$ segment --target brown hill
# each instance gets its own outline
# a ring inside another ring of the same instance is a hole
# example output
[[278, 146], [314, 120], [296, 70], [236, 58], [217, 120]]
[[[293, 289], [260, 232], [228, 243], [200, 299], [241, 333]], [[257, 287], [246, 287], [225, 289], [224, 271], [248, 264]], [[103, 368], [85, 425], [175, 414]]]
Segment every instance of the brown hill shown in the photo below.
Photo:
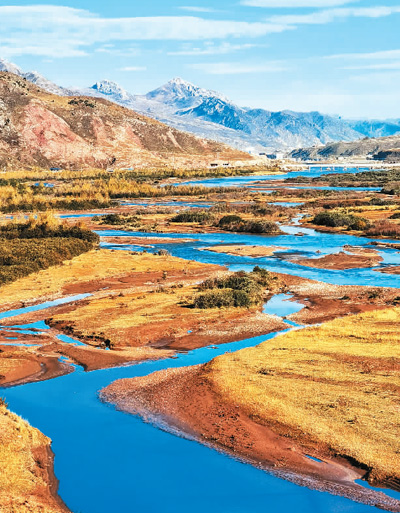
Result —
[[72, 168], [80, 166], [105, 167], [109, 166], [128, 167], [169, 164], [192, 166], [207, 165], [217, 157], [229, 161], [249, 160], [250, 156], [220, 143], [204, 140], [172, 128], [103, 99], [83, 97], [61, 97], [52, 94], [11, 73], [0, 73], [0, 167], [16, 165]]

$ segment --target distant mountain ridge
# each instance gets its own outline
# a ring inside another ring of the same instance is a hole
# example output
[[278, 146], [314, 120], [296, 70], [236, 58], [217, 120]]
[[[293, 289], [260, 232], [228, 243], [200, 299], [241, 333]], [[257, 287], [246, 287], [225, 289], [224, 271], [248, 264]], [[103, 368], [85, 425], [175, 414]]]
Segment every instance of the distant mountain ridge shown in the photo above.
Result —
[[185, 132], [179, 131], [156, 120], [144, 116], [104, 98], [92, 98], [85, 96], [69, 96], [54, 94], [30, 82], [27, 76], [23, 76], [8, 72], [0, 72], [0, 167], [30, 166], [55, 167], [78, 169], [83, 166], [104, 168], [110, 166], [124, 168], [151, 166], [164, 166], [205, 167], [218, 156], [225, 161], [235, 162], [252, 160], [249, 155], [217, 142], [198, 138]]
[[137, 95], [130, 93], [111, 80], [98, 81], [91, 87], [84, 89], [62, 88], [47, 80], [36, 72], [25, 73], [13, 64], [0, 59], [0, 71], [9, 71], [17, 74], [53, 93], [67, 96], [76, 94], [106, 98], [114, 102], [160, 121], [177, 129], [189, 132], [201, 137], [223, 142], [242, 150], [257, 152], [269, 150], [283, 150], [287, 151], [297, 148], [322, 145], [339, 141], [355, 141], [366, 136], [371, 137], [389, 136], [400, 133], [400, 120], [348, 120], [315, 112], [296, 112], [288, 110], [273, 112], [263, 109], [246, 108], [238, 106], [219, 93], [199, 87], [180, 78], [173, 79], [162, 86], [144, 95]]
[[400, 135], [378, 138], [365, 138], [361, 140], [352, 142], [341, 142], [333, 143], [320, 147], [303, 148], [295, 150], [290, 153], [290, 157], [305, 160], [313, 160], [334, 158], [343, 157], [354, 157], [371, 158], [379, 160], [390, 160], [387, 158], [397, 154], [400, 147]]

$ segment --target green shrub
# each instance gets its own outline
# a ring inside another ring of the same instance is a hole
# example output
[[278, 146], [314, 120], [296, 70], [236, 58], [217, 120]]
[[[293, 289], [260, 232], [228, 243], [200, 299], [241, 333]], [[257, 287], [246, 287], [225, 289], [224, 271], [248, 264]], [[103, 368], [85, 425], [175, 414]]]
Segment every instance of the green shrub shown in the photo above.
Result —
[[362, 231], [367, 229], [371, 226], [367, 219], [349, 214], [334, 211], [330, 212], [324, 211], [317, 214], [314, 218], [312, 222], [317, 225], [325, 226], [330, 227], [346, 227], [350, 229]]
[[189, 223], [193, 222], [204, 223], [213, 220], [213, 215], [207, 211], [191, 210], [189, 211], [185, 211], [178, 214], [171, 219], [171, 222], [178, 223]]
[[31, 219], [24, 223], [11, 223], [0, 227], [0, 284], [11, 282], [35, 272], [62, 263], [94, 248], [99, 243], [99, 236], [93, 232], [81, 226], [71, 226], [59, 224], [57, 220], [48, 216], [47, 219]]
[[221, 218], [218, 223], [218, 226], [222, 227], [226, 227], [227, 225], [240, 223], [244, 222], [242, 218], [240, 216], [231, 214], [232, 215], [227, 215]]
[[10, 240], [0, 239], [0, 284], [11, 282], [35, 272], [52, 266], [61, 264], [64, 261], [75, 257], [92, 249], [93, 245], [91, 242], [75, 238], [60, 238], [30, 239], [14, 239]]
[[262, 220], [262, 219], [246, 221], [238, 216], [233, 215], [229, 215], [222, 218], [216, 226], [221, 228], [227, 231], [240, 232], [261, 234], [270, 235], [277, 235], [282, 233], [279, 227], [275, 222], [267, 220]]
[[70, 226], [62, 224], [56, 225], [52, 225], [46, 222], [41, 222], [29, 221], [25, 223], [11, 223], [0, 227], [0, 238], [9, 240], [16, 239], [28, 239], [59, 238], [70, 238], [81, 239], [93, 243], [99, 243], [99, 236], [95, 233], [88, 229], [78, 225]]
[[230, 307], [248, 307], [258, 304], [262, 302], [264, 289], [271, 285], [272, 278], [269, 272], [256, 266], [251, 273], [239, 272], [234, 273], [226, 277], [209, 279], [200, 284], [198, 289], [203, 292], [194, 297], [194, 306], [200, 309]]

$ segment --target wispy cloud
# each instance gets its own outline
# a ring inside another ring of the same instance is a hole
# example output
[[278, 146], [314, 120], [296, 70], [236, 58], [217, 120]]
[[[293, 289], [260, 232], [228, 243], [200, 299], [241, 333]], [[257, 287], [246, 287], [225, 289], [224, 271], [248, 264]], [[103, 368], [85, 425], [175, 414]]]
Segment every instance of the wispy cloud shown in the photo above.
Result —
[[344, 60], [342, 59], [371, 60], [381, 60], [395, 58], [393, 59], [400, 58], [400, 49], [395, 49], [391, 50], [386, 50], [373, 52], [363, 53], [354, 53], [336, 54], [325, 57], [327, 59], [337, 59]]
[[288, 70], [285, 66], [279, 63], [273, 63], [247, 64], [240, 62], [235, 63], [227, 62], [219, 62], [217, 63], [198, 63], [190, 65], [190, 68], [202, 71], [202, 72], [213, 75], [226, 75], [245, 74], [268, 73], [274, 73]]
[[241, 3], [243, 5], [256, 7], [275, 8], [300, 8], [317, 7], [319, 8], [341, 6], [349, 3], [353, 3], [359, 0], [242, 0]]
[[396, 61], [398, 62], [384, 63], [373, 64], [359, 65], [345, 66], [341, 69], [354, 70], [375, 70], [373, 71], [380, 70], [400, 70], [400, 61]]
[[119, 68], [120, 71], [129, 72], [136, 72], [143, 71], [147, 70], [147, 67], [141, 66], [127, 66], [125, 67]]
[[209, 7], [189, 6], [179, 6], [178, 8], [181, 10], [188, 11], [186, 12], [201, 13], [213, 13], [217, 12], [217, 10], [213, 8]]
[[193, 47], [193, 45], [184, 44], [181, 49], [176, 51], [168, 52], [168, 55], [187, 56], [221, 55], [233, 53], [235, 52], [248, 50], [257, 47], [266, 46], [248, 43], [238, 44], [233, 44], [228, 42], [224, 42], [220, 44], [216, 44], [213, 42], [207, 42], [201, 47]]
[[175, 16], [108, 18], [99, 16], [85, 10], [53, 5], [38, 5], [34, 6], [0, 6], [0, 51], [5, 57], [27, 54], [53, 57], [82, 56], [93, 50], [92, 46], [121, 41], [170, 40], [181, 41], [214, 40], [245, 37], [256, 38], [272, 33], [278, 33], [292, 28], [284, 25], [267, 21], [255, 22], [205, 19], [194, 16]]
[[268, 21], [272, 23], [289, 25], [316, 24], [325, 24], [330, 23], [336, 20], [359, 17], [370, 18], [377, 18], [386, 17], [395, 14], [400, 13], [400, 6], [374, 6], [376, 7], [346, 8], [328, 9], [314, 12], [309, 14], [282, 15], [270, 17]]

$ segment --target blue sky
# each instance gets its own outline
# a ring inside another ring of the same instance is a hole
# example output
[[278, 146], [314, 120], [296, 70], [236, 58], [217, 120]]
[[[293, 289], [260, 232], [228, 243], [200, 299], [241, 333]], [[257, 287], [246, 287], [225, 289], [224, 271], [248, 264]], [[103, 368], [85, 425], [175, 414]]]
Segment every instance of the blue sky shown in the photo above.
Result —
[[0, 56], [14, 62], [26, 70], [36, 70], [60, 85], [86, 87], [103, 78], [114, 80], [133, 93], [144, 93], [177, 76], [204, 87], [219, 91], [240, 105], [276, 110], [287, 109], [306, 111], [313, 110], [355, 118], [400, 118], [400, 0], [205, 0], [163, 0], [103, 1], [41, 0], [39, 5], [25, 0], [0, 4]]

